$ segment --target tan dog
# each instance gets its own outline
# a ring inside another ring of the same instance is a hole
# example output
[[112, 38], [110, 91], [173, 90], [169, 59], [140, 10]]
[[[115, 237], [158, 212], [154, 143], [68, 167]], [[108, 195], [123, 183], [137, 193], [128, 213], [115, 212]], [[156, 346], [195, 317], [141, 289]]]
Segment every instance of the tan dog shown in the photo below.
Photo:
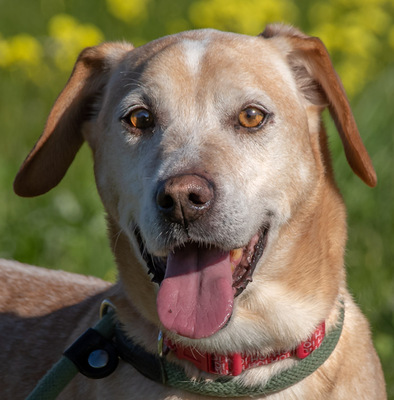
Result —
[[[101, 280], [4, 262], [1, 283], [1, 370], [0, 379], [2, 398], [19, 399], [27, 395], [49, 367], [74, 340], [97, 320], [101, 299], [111, 298], [126, 335], [150, 353], [157, 354], [157, 335], [163, 329], [169, 351], [166, 359], [181, 366], [190, 378], [216, 380], [215, 371], [195, 367], [196, 363], [180, 358], [178, 349], [190, 349], [196, 358], [216, 357], [226, 363], [231, 382], [247, 388], [265, 385], [275, 375], [298, 368], [302, 364], [298, 351], [305, 341], [315, 343], [314, 351], [304, 359], [315, 360], [327, 341], [313, 341], [323, 335], [324, 325], [327, 339], [342, 328], [339, 342], [320, 367], [287, 387], [281, 383], [267, 398], [274, 399], [385, 399], [385, 387], [380, 364], [372, 344], [368, 324], [347, 291], [343, 258], [346, 238], [345, 207], [334, 180], [321, 111], [327, 106], [336, 124], [351, 168], [368, 186], [376, 185], [376, 177], [371, 161], [362, 143], [345, 94], [322, 42], [283, 25], [268, 26], [259, 38], [208, 30], [188, 32], [166, 37], [136, 49], [126, 43], [109, 43], [82, 51], [68, 83], [52, 109], [43, 134], [24, 163], [15, 181], [15, 192], [22, 196], [35, 196], [47, 192], [59, 183], [85, 139], [92, 149], [98, 190], [108, 215], [110, 238], [119, 270], [119, 283], [112, 287]], [[122, 360], [114, 373], [101, 380], [90, 380], [79, 374], [61, 395], [65, 399], [200, 399], [206, 396], [154, 382]]]

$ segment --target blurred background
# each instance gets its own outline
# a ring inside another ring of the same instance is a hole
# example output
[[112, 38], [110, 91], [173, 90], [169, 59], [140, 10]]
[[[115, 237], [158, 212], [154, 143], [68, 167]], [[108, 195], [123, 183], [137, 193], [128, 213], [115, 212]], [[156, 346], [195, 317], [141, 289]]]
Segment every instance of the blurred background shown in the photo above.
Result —
[[26, 263], [98, 276], [108, 280], [116, 280], [114, 263], [106, 238], [105, 216], [95, 188], [90, 151], [87, 146], [83, 147], [61, 184], [49, 193], [39, 198], [23, 199], [13, 194], [12, 183], [18, 168], [40, 134], [51, 106], [68, 78], [78, 53], [85, 47], [109, 40], [128, 40], [138, 46], [158, 37], [184, 30], [209, 27], [254, 35], [259, 34], [268, 22], [282, 22], [294, 24], [309, 34], [319, 36], [326, 44], [349, 96], [361, 134], [377, 170], [378, 186], [371, 190], [354, 175], [346, 163], [340, 141], [329, 117], [325, 114], [337, 179], [348, 209], [349, 239], [346, 260], [350, 290], [371, 322], [374, 341], [382, 361], [388, 385], [389, 398], [394, 399], [394, 116], [394, 0], [323, 0], [318, 2], [289, 0], [76, 0], [0, 0], [0, 124], [1, 134], [0, 157], [0, 257], [19, 260]]

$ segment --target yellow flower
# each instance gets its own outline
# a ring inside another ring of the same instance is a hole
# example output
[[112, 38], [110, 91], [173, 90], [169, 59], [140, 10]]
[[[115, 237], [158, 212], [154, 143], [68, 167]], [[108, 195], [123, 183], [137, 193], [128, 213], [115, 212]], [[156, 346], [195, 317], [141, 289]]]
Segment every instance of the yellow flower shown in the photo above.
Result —
[[133, 22], [136, 18], [141, 19], [146, 17], [147, 13], [147, 5], [150, 0], [106, 0], [107, 6], [111, 14], [117, 18], [125, 22]]
[[0, 38], [0, 67], [8, 67], [9, 65], [9, 61], [11, 57], [10, 54], [10, 50], [9, 45], [7, 40], [1, 39], [1, 36]]
[[276, 22], [287, 21], [296, 22], [298, 15], [298, 10], [292, 0], [246, 0], [242, 2], [231, 0], [201, 0], [192, 4], [190, 8], [189, 15], [192, 22], [197, 28], [205, 28], [207, 27], [238, 32], [253, 35], [260, 33], [268, 22]]
[[41, 62], [43, 52], [41, 44], [32, 36], [25, 34], [20, 34], [5, 40], [0, 40], [0, 66], [5, 67], [18, 66], [27, 69], [39, 65]]
[[74, 17], [64, 14], [59, 14], [52, 18], [49, 23], [49, 33], [54, 41], [54, 45], [53, 56], [55, 63], [60, 70], [70, 70], [72, 67], [80, 51], [84, 48], [89, 46], [96, 45], [104, 40], [104, 36], [98, 28], [89, 24], [81, 24]]

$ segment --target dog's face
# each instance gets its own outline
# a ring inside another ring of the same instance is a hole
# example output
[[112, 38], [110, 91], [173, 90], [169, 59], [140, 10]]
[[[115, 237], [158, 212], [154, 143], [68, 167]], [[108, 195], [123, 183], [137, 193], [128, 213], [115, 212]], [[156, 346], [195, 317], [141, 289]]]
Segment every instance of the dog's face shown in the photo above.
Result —
[[[87, 137], [95, 149], [95, 165], [100, 193], [112, 214], [116, 215], [123, 230], [133, 237], [135, 229], [139, 229], [148, 253], [158, 257], [168, 257], [169, 251], [190, 241], [217, 246], [227, 251], [245, 246], [256, 233], [269, 226], [272, 233], [290, 218], [293, 208], [315, 184], [316, 176], [310, 142], [307, 113], [289, 68], [273, 45], [258, 38], [208, 31], [195, 35], [182, 35], [137, 49], [121, 64], [107, 87], [104, 106], [98, 116], [100, 129], [92, 129]], [[160, 204], [159, 193], [168, 180], [183, 175], [197, 175], [204, 183], [185, 180], [185, 185], [210, 186], [209, 206], [180, 221]]]
[[[198, 34], [186, 34], [159, 41], [132, 52], [120, 65], [107, 86], [103, 106], [98, 115], [98, 128], [90, 129], [87, 137], [95, 150], [95, 168], [100, 194], [111, 214], [116, 217], [138, 253], [142, 249], [144, 258], [153, 262], [158, 281], [166, 276], [159, 292], [158, 309], [163, 324], [184, 336], [197, 337], [211, 336], [225, 324], [232, 312], [233, 297], [247, 285], [248, 272], [262, 262], [262, 254], [255, 255], [256, 242], [263, 248], [261, 254], [269, 250], [271, 239], [276, 237], [281, 226], [287, 223], [300, 203], [306, 202], [316, 184], [317, 176], [310, 140], [307, 111], [289, 67], [272, 44], [262, 39], [212, 31], [205, 31]], [[192, 287], [202, 282], [204, 286], [201, 293]]]
[[[138, 306], [143, 314], [166, 329], [170, 334], [188, 338], [231, 342], [232, 331], [240, 332], [255, 310], [251, 304], [274, 313], [277, 302], [285, 291], [277, 289], [285, 268], [289, 266], [288, 251], [297, 245], [297, 236], [288, 232], [303, 213], [316, 208], [317, 199], [326, 181], [331, 180], [329, 162], [319, 121], [321, 109], [330, 102], [352, 167], [368, 184], [373, 184], [373, 171], [351, 119], [345, 127], [341, 109], [349, 104], [337, 92], [342, 89], [334, 73], [327, 77], [319, 71], [322, 55], [309, 54], [306, 36], [283, 28], [276, 31], [266, 30], [265, 37], [251, 37], [208, 30], [180, 34], [164, 38], [133, 50], [126, 45], [104, 45], [81, 56], [71, 80], [55, 106], [43, 136], [25, 163], [16, 182], [16, 190], [25, 195], [32, 195], [46, 191], [60, 180], [80, 145], [82, 125], [85, 138], [93, 150], [97, 186], [110, 218], [127, 237], [141, 265], [135, 266], [151, 272], [154, 282], [125, 282], [125, 288], [142, 285], [157, 304], [157, 314], [141, 301]], [[33, 189], [33, 180], [42, 172], [47, 152], [54, 151], [56, 140], [63, 140], [71, 149], [43, 188]], [[316, 322], [303, 320], [300, 324], [300, 337]], [[282, 328], [290, 317], [293, 299], [290, 294]], [[79, 126], [79, 135], [64, 139], [73, 124]], [[267, 316], [260, 324], [269, 325], [270, 320]], [[121, 276], [129, 276], [120, 266]], [[245, 345], [251, 337], [250, 330]]]

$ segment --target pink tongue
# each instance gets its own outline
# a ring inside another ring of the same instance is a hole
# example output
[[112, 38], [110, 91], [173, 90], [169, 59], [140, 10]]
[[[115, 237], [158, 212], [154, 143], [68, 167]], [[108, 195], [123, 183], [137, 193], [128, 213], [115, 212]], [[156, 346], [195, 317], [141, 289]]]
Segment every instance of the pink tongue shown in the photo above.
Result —
[[157, 309], [160, 320], [165, 328], [180, 335], [194, 339], [208, 337], [212, 335], [224, 326], [231, 314], [233, 303], [232, 274], [229, 252], [224, 252], [216, 248], [199, 247], [195, 244], [190, 244], [180, 248], [168, 256], [165, 277], [160, 287], [157, 298]]

